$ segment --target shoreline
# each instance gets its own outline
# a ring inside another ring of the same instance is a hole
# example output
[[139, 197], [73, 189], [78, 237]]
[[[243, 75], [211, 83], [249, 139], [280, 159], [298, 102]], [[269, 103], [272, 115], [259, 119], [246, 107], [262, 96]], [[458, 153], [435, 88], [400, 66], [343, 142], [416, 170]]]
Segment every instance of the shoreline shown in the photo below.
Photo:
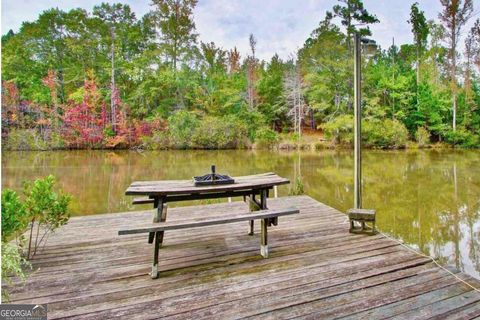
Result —
[[[108, 148], [104, 147], [92, 148], [24, 148], [13, 149], [2, 147], [2, 151], [10, 151], [19, 152], [24, 151], [28, 152], [53, 151], [130, 151], [136, 151], [140, 152], [149, 151], [177, 151], [181, 150], [190, 151], [210, 151], [233, 150], [251, 150], [274, 151], [311, 151], [334, 150], [353, 150], [353, 146], [340, 144], [336, 145], [332, 144], [329, 142], [280, 142], [272, 147], [258, 147], [254, 144], [248, 147], [240, 148], [142, 148], [141, 146], [128, 148]], [[469, 148], [458, 145], [452, 145], [445, 143], [437, 143], [424, 146], [420, 146], [415, 142], [409, 142], [406, 146], [398, 147], [388, 147], [362, 146], [362, 149], [367, 150], [383, 150], [387, 151], [392, 150], [415, 150], [422, 149], [426, 150], [430, 149], [441, 150], [449, 149], [470, 150], [480, 150], [480, 148]]]

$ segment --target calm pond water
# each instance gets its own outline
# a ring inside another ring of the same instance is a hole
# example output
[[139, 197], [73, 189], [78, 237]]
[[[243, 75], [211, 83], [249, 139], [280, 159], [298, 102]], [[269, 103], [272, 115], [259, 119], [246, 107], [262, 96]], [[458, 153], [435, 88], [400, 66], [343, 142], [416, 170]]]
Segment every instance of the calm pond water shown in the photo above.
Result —
[[[324, 203], [343, 211], [351, 207], [353, 202], [353, 152], [347, 151], [294, 152], [242, 151], [172, 151], [139, 153], [130, 151], [118, 151], [4, 152], [2, 159], [2, 186], [22, 190], [22, 181], [51, 174], [55, 175], [64, 190], [75, 196], [71, 208], [74, 216], [141, 209], [131, 205], [131, 198], [124, 196], [125, 189], [134, 180], [186, 179], [208, 172], [211, 164], [217, 164], [217, 172], [233, 175], [244, 175], [271, 171], [295, 181], [295, 177], [301, 177], [307, 194]], [[384, 232], [402, 240], [409, 245], [439, 259], [441, 263], [453, 265], [476, 278], [480, 278], [480, 151], [419, 150], [403, 151], [365, 151], [363, 155], [364, 193], [364, 207], [376, 209], [379, 228]], [[281, 186], [279, 190], [280, 195], [288, 195], [288, 186]]]

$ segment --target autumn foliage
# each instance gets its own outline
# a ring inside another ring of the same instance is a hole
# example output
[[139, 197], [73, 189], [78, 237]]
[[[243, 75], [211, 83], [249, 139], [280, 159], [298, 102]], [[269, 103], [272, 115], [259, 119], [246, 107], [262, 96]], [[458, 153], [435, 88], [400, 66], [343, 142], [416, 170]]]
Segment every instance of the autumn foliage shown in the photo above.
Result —
[[[160, 121], [142, 121], [134, 119], [128, 120], [128, 106], [121, 99], [117, 89], [113, 88], [109, 97], [104, 96], [98, 86], [93, 72], [89, 72], [83, 86], [83, 99], [79, 102], [72, 99], [64, 104], [58, 104], [56, 77], [54, 71], [49, 71], [42, 82], [50, 92], [51, 101], [47, 104], [35, 104], [28, 101], [21, 101], [19, 90], [13, 82], [2, 81], [2, 115], [3, 129], [18, 129], [35, 130], [42, 138], [48, 139], [50, 132], [60, 132], [66, 147], [74, 149], [95, 148], [128, 148], [138, 146], [141, 142], [142, 137], [151, 135], [154, 131], [163, 127]], [[111, 98], [116, 106], [114, 118], [109, 107]], [[9, 134], [4, 130], [3, 135]]]

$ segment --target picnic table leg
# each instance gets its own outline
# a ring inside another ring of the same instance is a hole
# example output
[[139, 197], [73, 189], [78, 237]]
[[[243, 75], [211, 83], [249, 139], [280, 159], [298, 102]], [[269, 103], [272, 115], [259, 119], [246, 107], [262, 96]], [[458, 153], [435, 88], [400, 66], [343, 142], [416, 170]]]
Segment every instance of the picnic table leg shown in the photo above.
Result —
[[[257, 211], [258, 209], [255, 203], [255, 195], [253, 192], [249, 200], [248, 198], [249, 204], [249, 208], [251, 213], [252, 212]], [[249, 223], [249, 235], [253, 235], [254, 233], [254, 220], [250, 220]]]
[[[260, 193], [260, 210], [265, 210], [267, 209], [266, 200], [267, 195], [265, 190], [261, 190]], [[271, 224], [271, 223], [270, 219], [267, 219], [267, 223], [269, 227]], [[262, 233], [263, 231], [263, 226], [262, 228]]]
[[[260, 252], [261, 254], [264, 258], [268, 258], [268, 250], [267, 233], [267, 229], [269, 225], [270, 227], [272, 223], [272, 219], [268, 218], [266, 219], [262, 219], [261, 222], [261, 245]], [[260, 204], [260, 209], [263, 210], [267, 210], [267, 201], [268, 189], [263, 189], [265, 190], [261, 190], [260, 197], [261, 195]]]
[[[262, 210], [266, 210], [268, 209], [267, 204], [268, 192], [269, 194], [268, 189], [266, 189], [261, 191], [261, 195], [260, 208]], [[278, 223], [278, 217], [273, 217], [275, 218], [269, 218], [268, 221], [268, 226], [277, 225]]]
[[[156, 209], [153, 220], [154, 223], [163, 222], [167, 221], [166, 220], [167, 212], [167, 205], [164, 198], [155, 198], [154, 203], [154, 208], [157, 208]], [[148, 243], [153, 243], [154, 238], [154, 234], [155, 233], [151, 232], [149, 234]], [[164, 231], [161, 231], [161, 235], [159, 236], [160, 242], [161, 245], [163, 243]]]
[[[150, 232], [148, 242], [152, 243], [153, 241], [154, 245], [153, 260], [151, 274], [151, 278], [154, 279], [158, 278], [158, 269], [159, 253], [160, 247], [163, 243], [164, 231], [160, 231], [156, 232]], [[165, 198], [154, 198], [154, 207], [156, 209], [153, 220], [154, 223], [163, 222], [166, 220], [167, 210], [167, 206], [165, 202]]]
[[[160, 199], [158, 198], [154, 198], [154, 209], [157, 209], [155, 214], [154, 215], [153, 222], [159, 222], [155, 220], [158, 214], [159, 206]], [[150, 231], [148, 239], [148, 243], [152, 244], [155, 238], [155, 233]]]
[[[156, 209], [153, 219], [153, 221], [154, 223], [159, 222], [159, 217], [158, 219], [159, 213], [159, 212], [163, 211], [163, 202], [160, 202], [160, 199], [158, 198], [154, 198], [154, 209]], [[154, 239], [154, 232], [150, 232], [149, 234], [148, 243], [153, 243]], [[159, 204], [161, 203], [161, 205]]]
[[156, 210], [154, 215], [153, 222], [156, 223], [161, 222], [163, 210], [164, 208], [164, 199], [162, 198], [155, 198], [154, 203], [154, 208], [158, 209]]
[[[255, 198], [255, 193], [253, 193], [248, 197], [247, 197], [249, 205], [249, 209], [251, 213], [252, 212], [257, 211], [261, 209], [257, 202]], [[249, 220], [249, 225], [250, 229], [248, 234], [251, 235], [255, 234], [254, 233], [254, 220]]]
[[[167, 204], [162, 202], [162, 208], [160, 216], [160, 222], [164, 222], [166, 221], [167, 213]], [[160, 245], [164, 244], [163, 243], [164, 235], [164, 231], [161, 231], [159, 237]]]
[[262, 219], [261, 222], [261, 242], [260, 251], [261, 255], [265, 258], [268, 258], [268, 247], [267, 236], [268, 220], [270, 219]]
[[159, 251], [160, 247], [160, 232], [155, 232], [154, 235], [154, 244], [153, 261], [151, 274], [151, 278], [154, 279], [158, 278], [159, 273], [158, 270]]

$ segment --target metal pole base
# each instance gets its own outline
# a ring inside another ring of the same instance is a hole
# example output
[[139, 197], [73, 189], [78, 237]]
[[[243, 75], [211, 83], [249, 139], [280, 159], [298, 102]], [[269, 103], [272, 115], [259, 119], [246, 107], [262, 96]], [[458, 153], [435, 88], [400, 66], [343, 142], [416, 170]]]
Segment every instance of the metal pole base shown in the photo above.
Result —
[[267, 258], [268, 258], [269, 251], [268, 249], [268, 245], [261, 245], [260, 248], [260, 252], [262, 256], [262, 257]]
[[158, 265], [152, 265], [152, 269], [151, 274], [150, 273], [152, 279], [154, 279], [158, 278], [159, 274], [158, 269]]

